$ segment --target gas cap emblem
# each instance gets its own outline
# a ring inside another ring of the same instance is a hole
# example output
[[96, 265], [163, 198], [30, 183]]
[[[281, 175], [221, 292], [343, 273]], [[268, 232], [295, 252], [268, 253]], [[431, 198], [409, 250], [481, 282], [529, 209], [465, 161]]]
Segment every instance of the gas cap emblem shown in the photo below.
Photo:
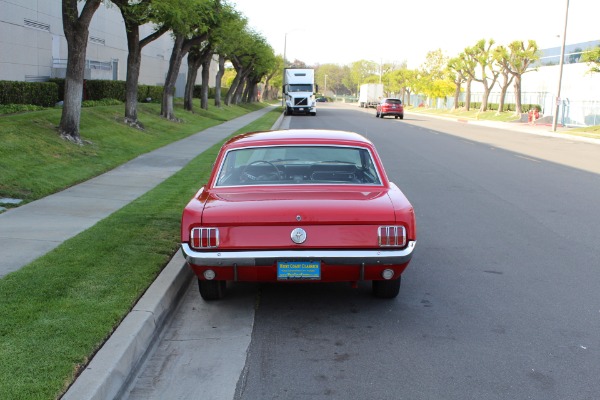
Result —
[[301, 228], [295, 228], [291, 233], [291, 238], [294, 243], [299, 244], [300, 244], [306, 241], [307, 236], [305, 231]]

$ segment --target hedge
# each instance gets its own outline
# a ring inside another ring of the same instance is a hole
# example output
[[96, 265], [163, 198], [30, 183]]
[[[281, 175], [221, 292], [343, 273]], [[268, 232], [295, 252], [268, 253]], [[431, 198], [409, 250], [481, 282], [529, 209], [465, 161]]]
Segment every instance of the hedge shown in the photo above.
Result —
[[[523, 112], [527, 112], [531, 109], [536, 109], [541, 112], [541, 106], [537, 104], [522, 104], [521, 106]], [[503, 105], [503, 112], [511, 111], [512, 112], [516, 111], [516, 104], [512, 103], [508, 103]], [[499, 108], [499, 103], [488, 103], [488, 110], [495, 111]], [[481, 102], [471, 102], [470, 105], [471, 109], [479, 109], [481, 106]], [[464, 107], [466, 102], [462, 101], [458, 103], [458, 107]]]
[[35, 82], [13, 81], [0, 81], [0, 104], [27, 104], [45, 107], [53, 107], [58, 101], [58, 84], [50, 82]]
[[[201, 90], [202, 86], [200, 85], [196, 85], [194, 86], [193, 97], [196, 98], [201, 98]], [[214, 99], [215, 97], [216, 92], [216, 88], [212, 87], [209, 87], [208, 95], [209, 99]], [[221, 87], [221, 96], [224, 97], [227, 93], [229, 89], [228, 87]]]

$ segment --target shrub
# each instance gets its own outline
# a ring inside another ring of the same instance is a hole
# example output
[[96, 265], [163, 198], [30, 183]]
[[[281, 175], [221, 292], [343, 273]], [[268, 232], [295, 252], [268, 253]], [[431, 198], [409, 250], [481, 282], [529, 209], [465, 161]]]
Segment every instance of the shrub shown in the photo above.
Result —
[[138, 102], [148, 102], [148, 98], [152, 102], [160, 102], [162, 98], [163, 92], [163, 86], [139, 85], [138, 88], [138, 94], [137, 98]]
[[84, 100], [91, 100], [114, 99], [125, 101], [126, 85], [126, 81], [100, 80], [86, 80], [84, 83]]
[[107, 98], [108, 99], [94, 100], [86, 100], [82, 102], [82, 107], [92, 107], [99, 106], [118, 105], [123, 104], [123, 102], [119, 100], [115, 99]]
[[27, 104], [45, 107], [53, 107], [58, 100], [58, 87], [55, 83], [47, 82], [34, 82], [12, 81], [0, 81], [0, 104]]
[[0, 114], [9, 114], [30, 111], [35, 111], [42, 110], [45, 108], [41, 106], [21, 104], [8, 104], [6, 105], [0, 105]]
[[55, 83], [58, 87], [58, 101], [64, 101], [65, 80], [64, 78], [63, 78], [52, 78], [47, 82], [50, 82]]

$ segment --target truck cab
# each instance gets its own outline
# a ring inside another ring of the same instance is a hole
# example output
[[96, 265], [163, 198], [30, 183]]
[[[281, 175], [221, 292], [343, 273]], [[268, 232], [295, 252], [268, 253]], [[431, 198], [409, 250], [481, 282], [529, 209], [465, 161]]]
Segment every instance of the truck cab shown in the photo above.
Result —
[[316, 116], [316, 106], [315, 91], [318, 90], [314, 82], [314, 69], [301, 69], [293, 68], [285, 69], [284, 78], [283, 93], [285, 101], [285, 114], [290, 115], [297, 113]]

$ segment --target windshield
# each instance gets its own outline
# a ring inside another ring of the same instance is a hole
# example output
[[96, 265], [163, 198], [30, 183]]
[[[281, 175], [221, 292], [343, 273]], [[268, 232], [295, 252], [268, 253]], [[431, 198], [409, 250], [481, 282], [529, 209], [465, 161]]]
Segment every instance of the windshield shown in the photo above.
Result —
[[313, 91], [312, 86], [312, 84], [290, 84], [288, 89], [289, 92], [311, 92]]
[[270, 146], [230, 150], [226, 155], [220, 168], [215, 186], [270, 185], [285, 185], [324, 184], [381, 185], [381, 180], [371, 154], [367, 149], [352, 147], [322, 146]]

